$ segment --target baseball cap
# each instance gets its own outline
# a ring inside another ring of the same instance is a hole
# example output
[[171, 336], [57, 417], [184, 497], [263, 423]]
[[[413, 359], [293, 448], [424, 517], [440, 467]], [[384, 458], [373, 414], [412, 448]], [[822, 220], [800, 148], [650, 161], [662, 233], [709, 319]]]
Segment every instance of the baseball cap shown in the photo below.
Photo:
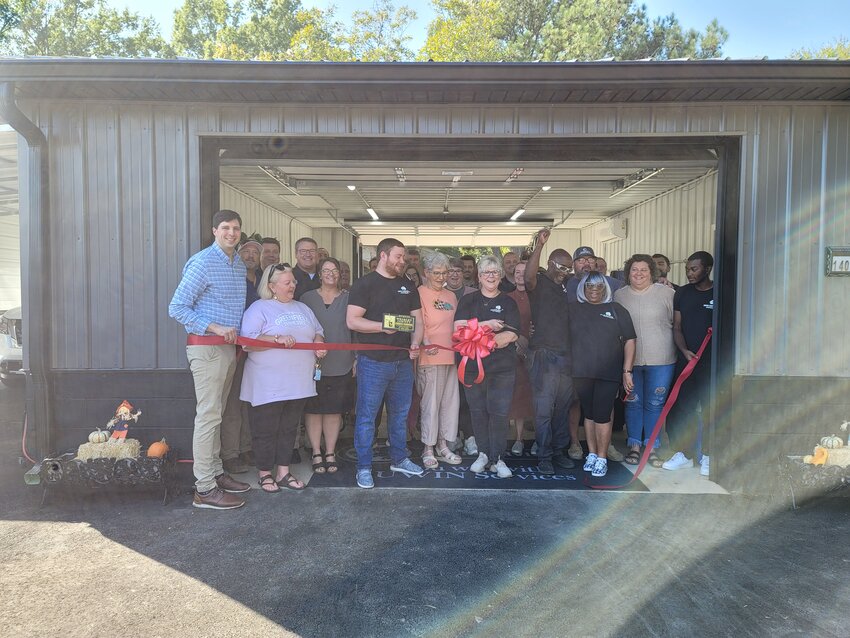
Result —
[[580, 258], [585, 257], [595, 257], [593, 249], [587, 246], [581, 246], [574, 251], [573, 258], [574, 261]]
[[248, 240], [239, 246], [239, 250], [241, 250], [246, 247], [250, 245], [252, 245], [257, 248], [261, 253], [262, 251], [262, 246], [258, 241], [254, 240]]

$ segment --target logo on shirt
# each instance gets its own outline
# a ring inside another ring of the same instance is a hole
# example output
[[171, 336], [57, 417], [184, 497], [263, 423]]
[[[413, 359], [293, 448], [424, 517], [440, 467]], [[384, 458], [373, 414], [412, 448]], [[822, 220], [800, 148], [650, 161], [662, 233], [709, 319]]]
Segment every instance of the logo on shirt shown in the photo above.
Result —
[[411, 291], [406, 288], [403, 284], [397, 292], [398, 294], [407, 295], [411, 293]]
[[502, 309], [501, 305], [497, 305], [489, 310], [494, 313], [501, 314], [503, 311], [503, 307]]
[[611, 311], [607, 311], [605, 312], [600, 314], [600, 316], [604, 318], [609, 319], [615, 320], [615, 318]]
[[304, 315], [297, 313], [284, 313], [277, 317], [274, 322], [276, 325], [295, 326], [304, 326], [308, 325], [307, 319]]
[[434, 308], [438, 310], [442, 310], [449, 311], [453, 309], [452, 304], [443, 301], [436, 298], [433, 303]]
[[713, 311], [714, 307], [714, 301], [713, 299], [708, 302], [709, 303], [703, 304], [704, 308], [708, 310]]

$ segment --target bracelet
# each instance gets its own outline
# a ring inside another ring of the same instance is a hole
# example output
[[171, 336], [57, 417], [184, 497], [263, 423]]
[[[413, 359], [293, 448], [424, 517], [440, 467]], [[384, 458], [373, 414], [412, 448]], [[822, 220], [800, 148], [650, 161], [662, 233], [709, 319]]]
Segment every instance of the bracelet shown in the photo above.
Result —
[[279, 335], [274, 335], [273, 340], [273, 341], [275, 344], [279, 344], [279, 343], [278, 339]]

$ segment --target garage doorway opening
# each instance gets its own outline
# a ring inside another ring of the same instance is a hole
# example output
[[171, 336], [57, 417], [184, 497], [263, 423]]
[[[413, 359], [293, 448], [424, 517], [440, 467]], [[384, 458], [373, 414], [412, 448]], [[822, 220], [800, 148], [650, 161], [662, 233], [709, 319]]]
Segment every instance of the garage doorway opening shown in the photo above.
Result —
[[[295, 239], [309, 233], [355, 264], [367, 265], [371, 250], [383, 237], [395, 236], [407, 245], [435, 247], [486, 246], [524, 247], [542, 226], [553, 228], [552, 246], [571, 250], [588, 244], [605, 256], [612, 270], [635, 252], [666, 253], [674, 261], [670, 279], [685, 284], [683, 260], [694, 250], [708, 250], [715, 256], [716, 301], [712, 383], [714, 404], [731, 384], [733, 366], [741, 148], [739, 135], [678, 137], [482, 138], [465, 137], [437, 138], [302, 136], [258, 137], [202, 136], [201, 212], [209, 217], [220, 208], [224, 193], [233, 191], [250, 198], [265, 210], [278, 211], [282, 258], [290, 256]], [[723, 463], [729, 443], [728, 424], [717, 422], [712, 433], [712, 475], [723, 486], [728, 468]], [[199, 228], [208, 228], [211, 219], [203, 217]]]

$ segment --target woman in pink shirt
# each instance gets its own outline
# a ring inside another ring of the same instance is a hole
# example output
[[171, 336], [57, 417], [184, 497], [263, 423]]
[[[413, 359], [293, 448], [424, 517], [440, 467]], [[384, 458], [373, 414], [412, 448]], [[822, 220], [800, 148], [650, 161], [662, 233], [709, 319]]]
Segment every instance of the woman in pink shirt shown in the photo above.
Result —
[[430, 252], [424, 256], [425, 282], [418, 290], [421, 300], [424, 331], [416, 378], [416, 386], [421, 398], [420, 410], [421, 438], [424, 445], [422, 457], [425, 469], [436, 469], [441, 461], [454, 465], [461, 463], [461, 458], [448, 449], [447, 441], [455, 441], [458, 431], [459, 389], [455, 364], [454, 351], [432, 347], [437, 344], [451, 349], [454, 319], [457, 303], [457, 299], [454, 293], [445, 288], [449, 265], [448, 257], [438, 252]]

